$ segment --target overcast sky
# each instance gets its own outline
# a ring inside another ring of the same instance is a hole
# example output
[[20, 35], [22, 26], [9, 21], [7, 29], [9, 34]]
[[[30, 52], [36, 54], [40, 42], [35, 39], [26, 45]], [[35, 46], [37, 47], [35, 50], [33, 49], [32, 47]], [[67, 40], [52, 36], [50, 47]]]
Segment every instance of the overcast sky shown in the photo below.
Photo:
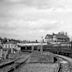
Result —
[[34, 40], [39, 39], [42, 37], [40, 36], [44, 36], [48, 33], [52, 33], [53, 32], [58, 33], [56, 32], [63, 31], [68, 32], [68, 35], [72, 36], [72, 0], [0, 0], [0, 36], [5, 37], [20, 39], [23, 40], [21, 39], [25, 40], [23, 39], [28, 40]]

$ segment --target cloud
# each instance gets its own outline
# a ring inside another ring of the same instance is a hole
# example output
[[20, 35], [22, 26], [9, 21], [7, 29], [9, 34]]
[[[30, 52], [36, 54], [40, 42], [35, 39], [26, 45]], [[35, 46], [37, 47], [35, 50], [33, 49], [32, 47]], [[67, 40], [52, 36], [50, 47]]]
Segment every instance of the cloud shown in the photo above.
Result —
[[15, 4], [19, 4], [20, 3], [25, 5], [28, 6], [39, 8], [61, 8], [72, 7], [72, 0], [1, 0], [1, 2], [5, 2]]
[[51, 20], [47, 19], [49, 20], [43, 19], [42, 19], [35, 21], [31, 21], [29, 27], [33, 30], [51, 30], [57, 27], [58, 27], [58, 22], [54, 20]]
[[5, 25], [6, 24], [2, 25], [4, 24], [0, 24], [0, 30], [7, 31], [15, 30], [15, 28], [13, 27], [7, 26], [7, 24]]
[[47, 30], [54, 29], [55, 27], [55, 30], [57, 26], [58, 27], [59, 23], [58, 25], [58, 21], [54, 20], [46, 19], [41, 19], [30, 21], [31, 20], [27, 21], [29, 20], [26, 21], [22, 19], [19, 20], [15, 19], [8, 22], [8, 27], [11, 27], [17, 29], [30, 30]]
[[71, 36], [72, 25], [71, 27], [72, 21], [72, 4], [71, 6], [72, 2], [71, 0], [59, 0], [61, 1], [57, 0], [0, 0], [0, 35], [3, 36], [12, 37], [22, 39], [20, 38], [25, 39], [38, 39], [43, 35], [47, 34], [48, 33], [57, 32], [62, 30], [63, 31], [67, 31]]
[[[49, 30], [51, 32], [57, 29], [59, 29], [60, 24], [59, 23], [59, 22], [54, 20], [50, 20], [46, 19], [48, 20], [44, 19], [39, 19], [41, 20], [30, 21], [18, 20], [14, 20], [10, 21], [7, 25], [8, 25], [8, 29], [9, 31], [6, 33], [7, 30], [5, 28], [4, 30], [5, 26], [4, 27], [2, 32], [0, 33], [2, 34], [3, 31], [3, 36], [5, 32], [6, 36], [8, 35], [8, 37], [12, 37], [13, 36], [14, 39], [15, 37], [15, 36], [20, 39], [31, 39], [29, 38], [34, 39], [39, 39], [41, 37], [41, 35], [45, 35]], [[14, 28], [13, 31], [11, 28]], [[9, 29], [10, 27], [10, 30]], [[14, 35], [12, 35], [12, 34], [13, 34]], [[35, 36], [35, 34], [36, 34], [36, 35]], [[39, 37], [39, 38], [38, 38], [38, 37]]]

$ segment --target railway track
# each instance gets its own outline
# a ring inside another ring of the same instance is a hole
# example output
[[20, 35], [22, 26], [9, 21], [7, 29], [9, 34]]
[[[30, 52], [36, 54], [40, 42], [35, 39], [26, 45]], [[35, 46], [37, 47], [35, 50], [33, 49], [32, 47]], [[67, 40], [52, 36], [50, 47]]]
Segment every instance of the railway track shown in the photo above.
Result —
[[[29, 59], [30, 55], [26, 55], [28, 56], [23, 56], [11, 63], [7, 64], [6, 65], [1, 67], [0, 70], [0, 72], [18, 72], [19, 68], [20, 68], [25, 65], [27, 60]], [[60, 72], [60, 68], [59, 71], [57, 72]], [[62, 59], [61, 56], [60, 58]], [[66, 69], [67, 69], [67, 68], [66, 67]]]
[[26, 63], [26, 62], [30, 56], [29, 55], [25, 58], [22, 58], [16, 61], [15, 61], [14, 65], [10, 67], [10, 69], [6, 72], [12, 72], [17, 69], [22, 65], [25, 65]]
[[8, 64], [8, 63], [0, 67], [0, 72], [14, 72], [14, 70], [18, 69], [23, 63], [23, 66], [29, 57], [29, 54], [28, 56], [19, 58], [18, 59], [13, 61], [13, 62]]

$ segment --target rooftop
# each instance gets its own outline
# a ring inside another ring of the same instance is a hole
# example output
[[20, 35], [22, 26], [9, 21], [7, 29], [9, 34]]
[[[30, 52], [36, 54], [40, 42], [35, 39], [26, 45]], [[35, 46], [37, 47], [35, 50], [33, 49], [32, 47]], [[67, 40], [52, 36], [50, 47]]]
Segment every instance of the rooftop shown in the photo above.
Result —
[[53, 38], [53, 36], [56, 36], [56, 38], [69, 38], [67, 34], [61, 33], [60, 32], [56, 34], [55, 33], [51, 34], [47, 34], [45, 38], [45, 39], [49, 38]]
[[[36, 46], [41, 45], [41, 43], [17, 43], [17, 45], [22, 46]], [[42, 43], [42, 46], [43, 45], [47, 45], [47, 43]]]

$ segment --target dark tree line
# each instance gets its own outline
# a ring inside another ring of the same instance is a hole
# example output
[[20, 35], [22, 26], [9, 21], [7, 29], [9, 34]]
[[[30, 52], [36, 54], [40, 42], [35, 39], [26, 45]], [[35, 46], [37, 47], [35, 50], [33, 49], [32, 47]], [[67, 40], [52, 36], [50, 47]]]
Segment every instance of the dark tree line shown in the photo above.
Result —
[[15, 43], [38, 43], [38, 41], [37, 40], [33, 41], [28, 40], [30, 41], [27, 40], [23, 40], [11, 39], [5, 37], [5, 38], [0, 37], [1, 44], [2, 43], [6, 43], [10, 42]]

